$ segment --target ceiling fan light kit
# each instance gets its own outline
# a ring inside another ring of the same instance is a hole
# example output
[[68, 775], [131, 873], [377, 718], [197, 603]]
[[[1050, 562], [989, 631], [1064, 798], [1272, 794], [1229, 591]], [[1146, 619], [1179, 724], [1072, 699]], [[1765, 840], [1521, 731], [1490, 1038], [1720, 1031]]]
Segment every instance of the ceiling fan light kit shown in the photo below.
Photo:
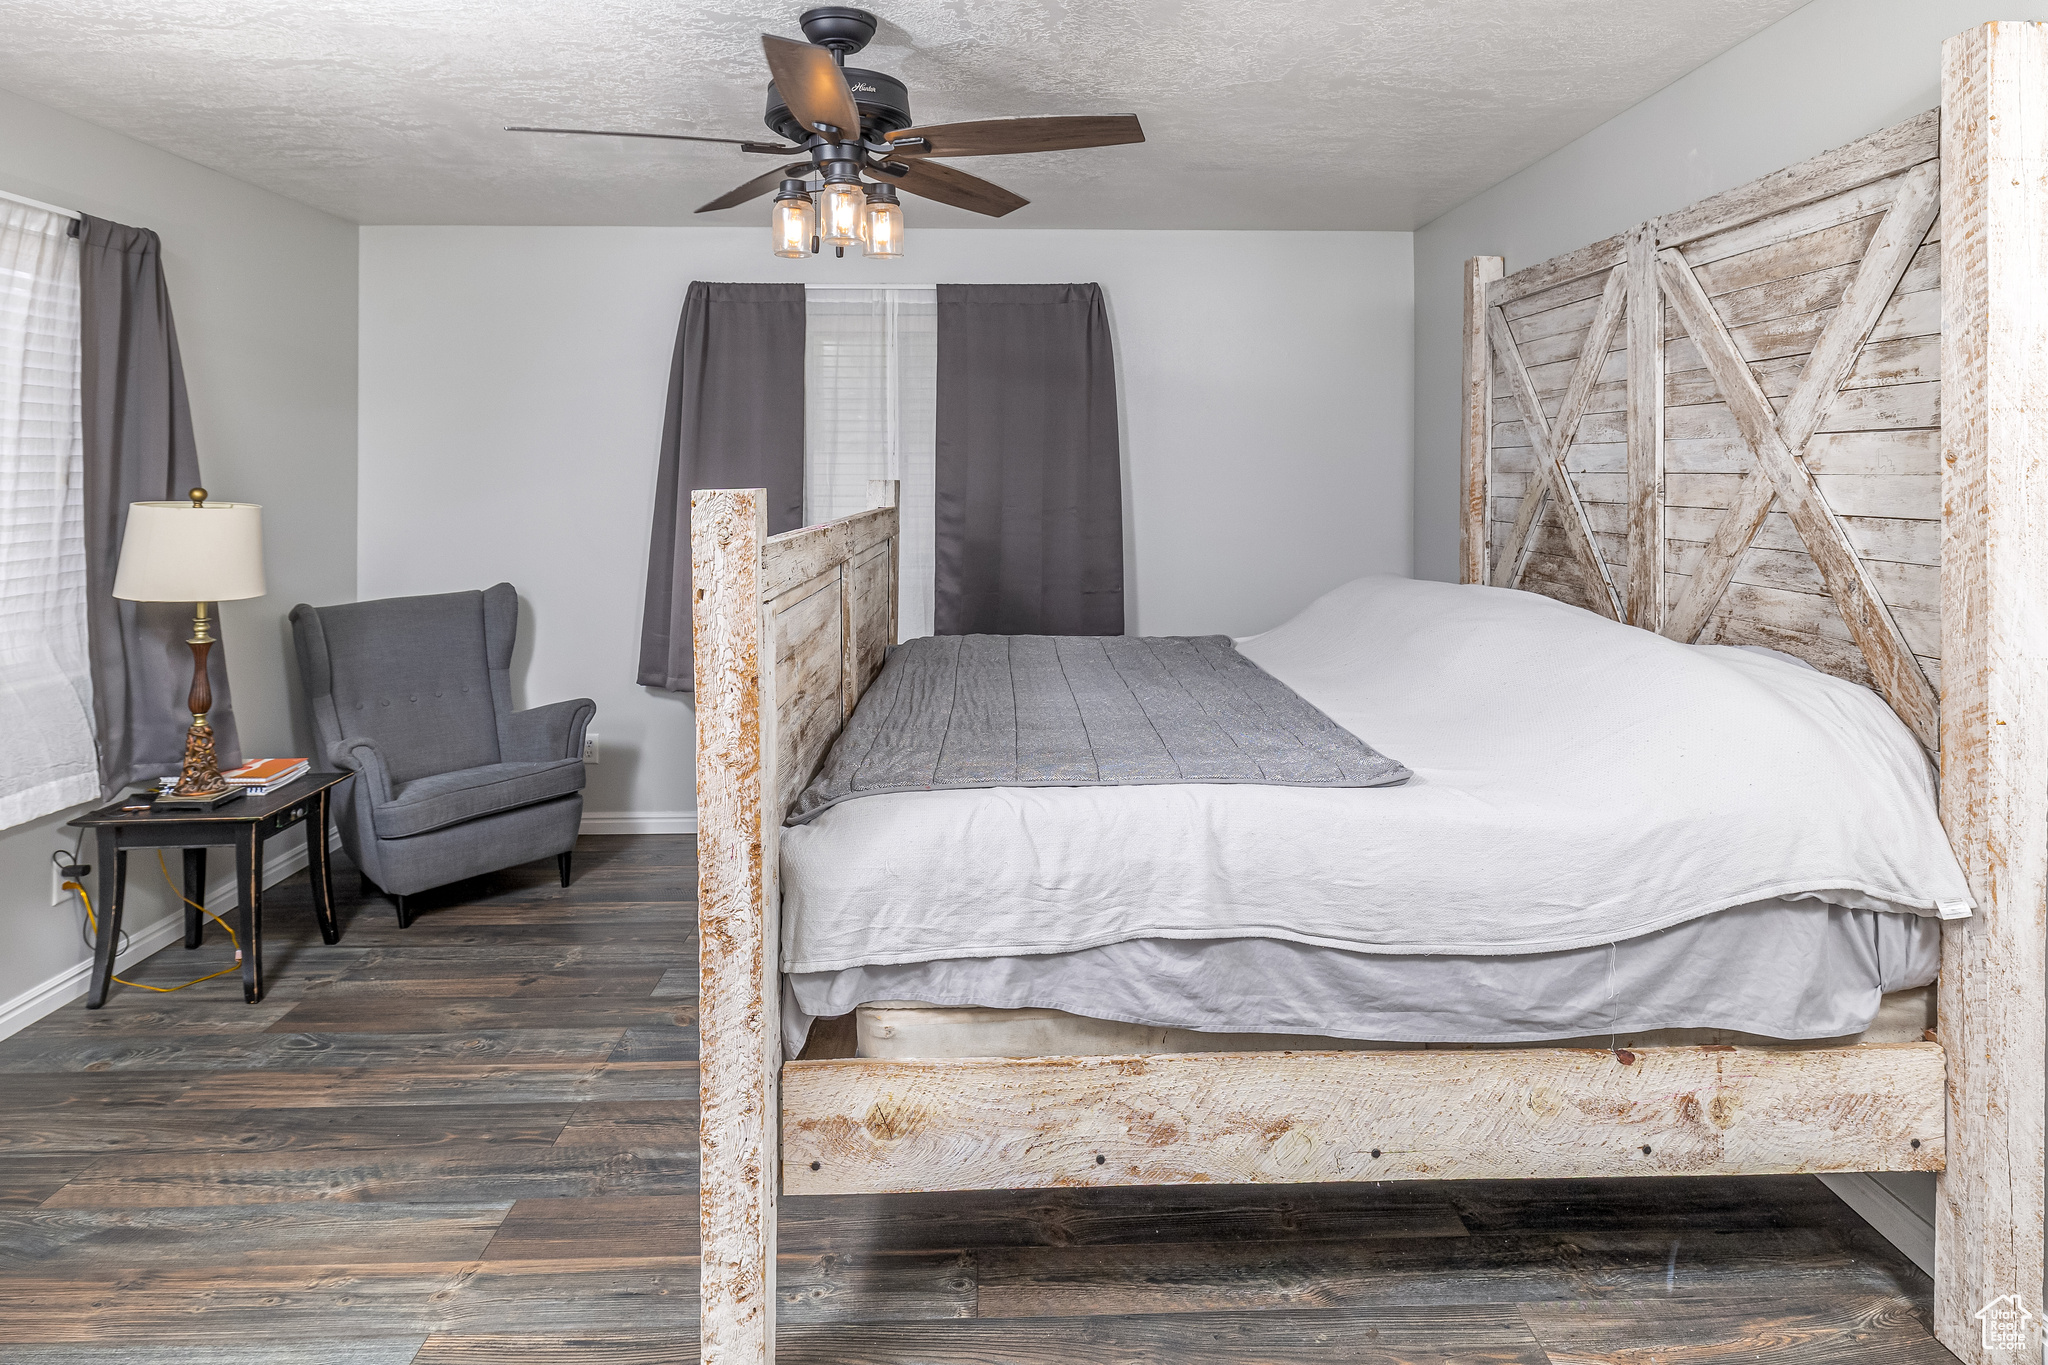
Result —
[[787, 178], [782, 180], [771, 210], [771, 231], [774, 241], [774, 254], [779, 257], [801, 259], [813, 250], [812, 244], [817, 234], [815, 208], [806, 180]]
[[894, 185], [875, 183], [866, 186], [862, 241], [865, 256], [886, 259], [900, 258], [903, 254], [904, 216]]
[[844, 161], [826, 162], [823, 183], [817, 194], [818, 214], [818, 236], [823, 244], [839, 248], [855, 245], [859, 242], [865, 203], [865, 197], [858, 170], [852, 163]]
[[798, 19], [807, 42], [763, 34], [762, 47], [772, 78], [767, 90], [766, 124], [785, 143], [634, 131], [517, 127], [507, 131], [633, 137], [736, 145], [742, 153], [808, 158], [748, 181], [695, 210], [717, 212], [774, 192], [770, 218], [772, 249], [777, 257], [800, 258], [830, 244], [839, 256], [857, 242], [871, 258], [900, 259], [906, 226], [897, 190], [991, 217], [1001, 217], [1029, 203], [1012, 192], [932, 158], [1037, 153], [1144, 142], [1144, 134], [1135, 115], [1049, 116], [980, 120], [918, 128], [912, 122], [908, 88], [885, 73], [844, 66], [846, 57], [866, 47], [878, 27], [874, 14], [851, 7], [827, 6], [808, 9]]

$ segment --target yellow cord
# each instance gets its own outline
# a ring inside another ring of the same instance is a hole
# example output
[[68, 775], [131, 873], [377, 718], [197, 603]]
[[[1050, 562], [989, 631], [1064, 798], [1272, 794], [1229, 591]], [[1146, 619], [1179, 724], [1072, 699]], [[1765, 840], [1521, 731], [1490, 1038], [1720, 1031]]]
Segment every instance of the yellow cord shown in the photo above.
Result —
[[[221, 976], [233, 974], [239, 970], [242, 954], [238, 940], [232, 928], [213, 911], [184, 896], [170, 876], [163, 854], [159, 849], [158, 860], [165, 881], [184, 904], [200, 910], [215, 921], [228, 935], [235, 948], [235, 964], [222, 970], [173, 987], [165, 988], [132, 981], [116, 976], [111, 979], [121, 984], [158, 993], [172, 993]], [[67, 881], [61, 884], [66, 889], [76, 890], [82, 898], [92, 931], [97, 935], [97, 923], [89, 893], [83, 885], [76, 881]]]

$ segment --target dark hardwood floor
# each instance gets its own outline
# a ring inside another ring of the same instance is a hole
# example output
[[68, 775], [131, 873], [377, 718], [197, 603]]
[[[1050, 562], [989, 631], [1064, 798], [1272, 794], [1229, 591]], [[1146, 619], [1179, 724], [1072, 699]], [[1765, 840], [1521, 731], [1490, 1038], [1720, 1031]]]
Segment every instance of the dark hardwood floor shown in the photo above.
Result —
[[[359, 900], [353, 869], [337, 869], [344, 939], [320, 944], [302, 875], [272, 892], [266, 913], [271, 995], [249, 1008], [231, 977], [168, 996], [118, 986], [101, 1012], [73, 1004], [0, 1044], [0, 1360], [44, 1365], [480, 1365], [485, 1362], [676, 1362], [696, 1359], [694, 865], [685, 837], [585, 838], [572, 888], [558, 888], [551, 860], [421, 897], [417, 923], [403, 932], [383, 900]], [[1812, 1179], [1791, 1178], [1152, 1189], [788, 1200], [782, 1208], [780, 1356], [787, 1362], [1087, 1362], [1395, 1362], [1672, 1365], [1743, 1361], [1903, 1365], [1953, 1359], [1928, 1336], [1929, 1281]], [[215, 929], [202, 950], [165, 949], [131, 976], [168, 985], [225, 964], [225, 938]]]

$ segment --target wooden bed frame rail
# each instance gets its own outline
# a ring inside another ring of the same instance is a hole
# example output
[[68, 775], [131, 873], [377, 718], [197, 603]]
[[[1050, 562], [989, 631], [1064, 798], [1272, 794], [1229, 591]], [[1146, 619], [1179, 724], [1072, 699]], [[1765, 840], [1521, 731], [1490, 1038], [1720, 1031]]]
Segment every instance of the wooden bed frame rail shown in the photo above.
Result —
[[[1972, 1365], [2041, 1358], [2048, 971], [2048, 33], [2041, 24], [1988, 24], [1944, 46], [1942, 109], [1559, 258], [1508, 274], [1499, 258], [1476, 258], [1466, 273], [1463, 578], [1548, 593], [1681, 640], [1772, 645], [1877, 689], [1940, 762], [1942, 819], [1972, 880], [1976, 915], [1945, 925], [1936, 1040], [1844, 1047], [1455, 1050], [906, 1061], [783, 1061], [779, 1025], [778, 839], [781, 820], [896, 639], [897, 520], [893, 487], [878, 486], [875, 511], [769, 538], [761, 489], [692, 494], [701, 937], [702, 1359], [716, 1365], [773, 1360], [777, 1194], [1181, 1183], [1928, 1170], [1940, 1174], [1935, 1324], [1941, 1342]], [[1975, 1315], [2005, 1297], [2033, 1316], [2024, 1350], [1985, 1347]]]
[[1126, 1057], [789, 1062], [783, 1069], [783, 1188], [792, 1194], [1135, 1185], [1939, 1170], [1943, 1161], [1942, 1054], [1925, 1042], [1835, 1049], [1658, 1047], [1621, 1051], [1559, 1049], [1215, 1053]]

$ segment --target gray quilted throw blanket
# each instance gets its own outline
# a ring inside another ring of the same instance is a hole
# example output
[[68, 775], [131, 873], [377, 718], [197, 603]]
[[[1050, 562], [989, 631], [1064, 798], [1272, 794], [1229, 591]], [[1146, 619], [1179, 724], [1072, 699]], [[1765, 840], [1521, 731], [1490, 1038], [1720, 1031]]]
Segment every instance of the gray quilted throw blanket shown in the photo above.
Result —
[[1401, 783], [1411, 775], [1401, 764], [1375, 751], [1242, 655], [1227, 637], [1079, 637], [970, 635], [920, 638], [895, 647], [786, 821], [801, 825], [841, 801], [883, 793], [964, 788], [1146, 785], [1201, 783], [1370, 788]]

